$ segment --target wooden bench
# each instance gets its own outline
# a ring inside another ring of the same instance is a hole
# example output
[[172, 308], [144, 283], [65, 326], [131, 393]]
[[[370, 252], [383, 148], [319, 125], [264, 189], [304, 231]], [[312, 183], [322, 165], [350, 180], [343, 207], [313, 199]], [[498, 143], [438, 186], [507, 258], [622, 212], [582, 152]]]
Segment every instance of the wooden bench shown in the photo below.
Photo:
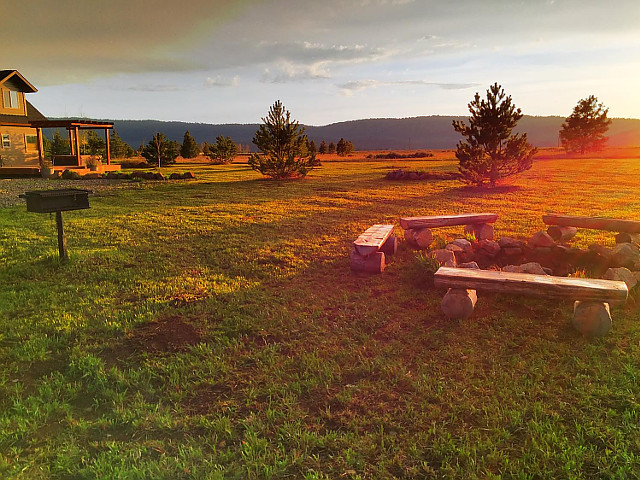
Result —
[[353, 271], [372, 273], [381, 273], [385, 267], [385, 255], [392, 255], [396, 253], [397, 249], [397, 238], [392, 235], [394, 225], [386, 225], [376, 224], [369, 228], [356, 239], [353, 243], [354, 248], [350, 256], [350, 266]]
[[418, 248], [427, 248], [433, 240], [433, 236], [431, 232], [430, 228], [461, 225], [465, 225], [465, 233], [470, 233], [474, 234], [477, 240], [488, 239], [493, 239], [494, 230], [492, 225], [498, 218], [498, 214], [488, 213], [474, 213], [470, 214], [446, 215], [411, 217], [404, 217], [400, 219], [400, 225], [405, 231], [405, 238], [408, 243]]
[[619, 232], [616, 238], [616, 242], [620, 243], [631, 242], [638, 242], [640, 239], [640, 221], [627, 220], [603, 217], [574, 216], [554, 214], [547, 214], [542, 217], [544, 224], [550, 225], [547, 232], [555, 240], [565, 240], [574, 236], [578, 228], [582, 228], [615, 232]]
[[475, 290], [517, 294], [548, 298], [567, 298], [575, 300], [573, 322], [574, 326], [583, 334], [598, 336], [606, 334], [611, 327], [609, 304], [625, 304], [628, 294], [628, 288], [624, 282], [598, 279], [576, 278], [469, 269], [442, 267], [434, 274], [434, 285], [439, 288], [449, 288], [442, 303], [443, 312], [450, 318], [467, 318], [472, 312], [477, 299]]

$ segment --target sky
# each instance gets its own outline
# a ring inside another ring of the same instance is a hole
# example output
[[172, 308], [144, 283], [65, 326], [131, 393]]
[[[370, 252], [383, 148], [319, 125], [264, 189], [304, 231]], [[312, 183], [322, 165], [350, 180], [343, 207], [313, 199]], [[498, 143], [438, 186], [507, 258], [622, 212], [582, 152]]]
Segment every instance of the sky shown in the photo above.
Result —
[[483, 94], [492, 83], [499, 82], [524, 114], [568, 116], [579, 100], [593, 94], [609, 109], [609, 117], [640, 118], [640, 0], [273, 0], [109, 0], [32, 0], [21, 2], [0, 1], [4, 21], [0, 32], [3, 48], [1, 69], [17, 69], [40, 91], [27, 97], [44, 115], [109, 119], [148, 119], [211, 123], [258, 123], [275, 101], [280, 99], [296, 120], [311, 126], [364, 118], [400, 118], [427, 115], [464, 115], [476, 91]]

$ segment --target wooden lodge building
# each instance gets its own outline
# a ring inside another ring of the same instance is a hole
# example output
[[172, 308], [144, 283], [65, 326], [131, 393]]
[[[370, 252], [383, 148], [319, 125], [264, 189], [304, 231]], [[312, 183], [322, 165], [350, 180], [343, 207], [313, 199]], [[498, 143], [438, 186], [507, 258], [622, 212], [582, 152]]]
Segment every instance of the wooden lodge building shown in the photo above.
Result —
[[73, 169], [82, 171], [86, 169], [85, 161], [88, 156], [80, 155], [80, 130], [97, 129], [105, 131], [106, 153], [101, 170], [115, 170], [119, 167], [110, 163], [109, 132], [113, 127], [113, 123], [88, 120], [49, 120], [34, 107], [26, 98], [26, 94], [38, 92], [36, 88], [16, 70], [0, 70], [0, 174], [39, 174], [44, 161], [42, 129], [47, 128], [65, 128], [69, 135], [70, 151], [68, 155], [58, 155], [51, 159], [55, 170]]

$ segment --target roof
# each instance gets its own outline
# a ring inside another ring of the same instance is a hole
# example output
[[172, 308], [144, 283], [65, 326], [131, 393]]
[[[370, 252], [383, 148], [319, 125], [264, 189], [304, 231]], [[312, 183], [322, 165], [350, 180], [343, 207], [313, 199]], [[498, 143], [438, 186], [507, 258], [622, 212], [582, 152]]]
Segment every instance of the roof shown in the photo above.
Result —
[[10, 81], [13, 87], [24, 93], [34, 93], [38, 90], [23, 76], [16, 70], [0, 70], [0, 84]]
[[83, 119], [47, 120], [46, 118], [43, 120], [37, 120], [29, 122], [32, 127], [45, 128], [64, 128], [71, 129], [69, 128], [88, 129], [112, 129], [114, 124], [113, 122], [108, 122], [95, 120]]
[[33, 106], [30, 102], [26, 101], [27, 111], [27, 115], [12, 115], [0, 114], [0, 125], [8, 125], [27, 126], [31, 126], [31, 122], [36, 122], [47, 121], [47, 118]]

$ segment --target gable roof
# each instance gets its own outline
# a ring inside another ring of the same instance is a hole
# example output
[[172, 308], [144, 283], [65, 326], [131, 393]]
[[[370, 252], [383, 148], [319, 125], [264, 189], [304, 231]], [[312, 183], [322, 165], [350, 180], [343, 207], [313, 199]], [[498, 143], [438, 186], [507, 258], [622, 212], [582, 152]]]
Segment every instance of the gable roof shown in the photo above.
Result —
[[23, 76], [16, 70], [0, 70], [0, 85], [10, 80], [10, 82], [14, 88], [16, 88], [20, 91], [26, 93], [34, 93], [38, 90]]
[[29, 124], [33, 121], [47, 121], [47, 118], [33, 106], [30, 102], [26, 101], [27, 111], [27, 115], [10, 115], [0, 114], [0, 125], [32, 126]]

